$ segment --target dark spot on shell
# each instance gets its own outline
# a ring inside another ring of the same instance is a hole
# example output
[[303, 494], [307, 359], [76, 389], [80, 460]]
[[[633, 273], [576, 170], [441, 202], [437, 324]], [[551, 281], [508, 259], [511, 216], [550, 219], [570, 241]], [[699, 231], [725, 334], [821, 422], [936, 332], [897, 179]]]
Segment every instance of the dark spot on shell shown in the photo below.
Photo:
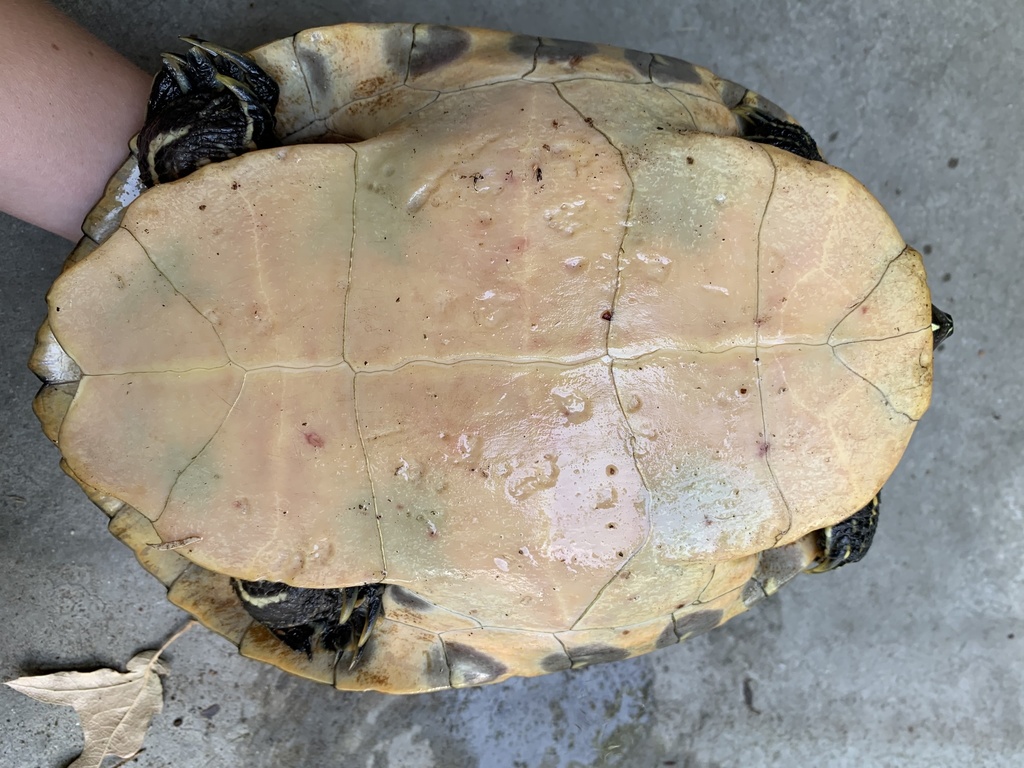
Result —
[[631, 49], [626, 49], [624, 52], [624, 59], [633, 66], [639, 74], [648, 77], [653, 57], [651, 53], [644, 52]]
[[610, 310], [606, 310], [601, 314], [601, 319], [607, 321], [611, 321], [614, 313]]
[[766, 593], [760, 583], [753, 577], [743, 586], [741, 594], [741, 599], [745, 606], [749, 607], [767, 597]]
[[682, 616], [675, 620], [674, 629], [679, 638], [684, 640], [695, 635], [703, 633], [715, 628], [721, 623], [723, 616], [722, 610], [702, 610]]
[[425, 74], [451, 63], [461, 57], [470, 49], [471, 35], [464, 30], [440, 25], [420, 25], [415, 28], [414, 39], [409, 62], [409, 75], [414, 78]]
[[688, 165], [692, 165], [695, 163], [695, 159], [691, 156], [687, 156], [686, 161]]
[[325, 97], [330, 91], [330, 73], [323, 56], [319, 54], [314, 50], [297, 46], [295, 49], [297, 58], [309, 89], [316, 96]]
[[675, 632], [674, 625], [670, 623], [661, 633], [655, 643], [655, 648], [658, 649], [674, 645], [679, 643], [679, 638]]
[[318, 449], [322, 448], [326, 445], [324, 440], [316, 431], [304, 432], [305, 441], [311, 446]]
[[219, 704], [214, 704], [202, 710], [198, 713], [203, 717], [209, 719], [215, 716], [219, 712], [221, 708]]
[[180, 727], [183, 723], [183, 718], [179, 717], [177, 719], [176, 717], [172, 723], [173, 727]]
[[415, 593], [404, 588], [394, 585], [389, 585], [386, 592], [387, 596], [398, 606], [415, 613], [427, 613], [434, 610], [435, 606], [422, 598]]
[[595, 44], [577, 41], [552, 38], [542, 38], [541, 43], [536, 53], [538, 60], [559, 61], [569, 62], [574, 60], [577, 64], [584, 57], [594, 55], [599, 50]]
[[202, 204], [198, 206], [198, 207], [200, 211], [204, 211], [206, 208], [207, 207], [206, 204]]
[[567, 649], [573, 668], [577, 668], [593, 664], [619, 661], [630, 657], [631, 653], [628, 649], [608, 645], [592, 644], [573, 648]]
[[[693, 84], [700, 84], [702, 79], [695, 65], [689, 62], [668, 56], [654, 55], [650, 68], [652, 78], [656, 80], [669, 80], [677, 82]], [[724, 85], [728, 81], [722, 81]]]
[[734, 109], [742, 102], [748, 91], [745, 87], [737, 83], [726, 80], [722, 80], [719, 85], [719, 93], [724, 105], [730, 109]]
[[534, 36], [520, 35], [514, 35], [510, 37], [507, 48], [513, 54], [529, 60], [533, 60], [541, 42], [539, 38]]
[[572, 666], [570, 659], [563, 653], [554, 653], [546, 656], [540, 661], [539, 666], [545, 673], [549, 673], [567, 670]]
[[959, 159], [956, 157], [950, 157], [947, 163], [947, 167], [951, 169], [957, 168], [959, 164]]
[[472, 647], [460, 643], [441, 640], [444, 646], [450, 669], [451, 682], [453, 687], [460, 687], [484, 684], [493, 681], [507, 672], [508, 668], [498, 660]]

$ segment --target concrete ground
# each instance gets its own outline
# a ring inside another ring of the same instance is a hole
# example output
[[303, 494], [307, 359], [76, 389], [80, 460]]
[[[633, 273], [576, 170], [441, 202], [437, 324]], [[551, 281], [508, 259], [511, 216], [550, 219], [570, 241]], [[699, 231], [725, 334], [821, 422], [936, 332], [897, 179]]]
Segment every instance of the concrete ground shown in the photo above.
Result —
[[[178, 48], [174, 35], [192, 32], [240, 49], [314, 25], [348, 21], [416, 20], [490, 27], [653, 50], [698, 62], [783, 104], [815, 135], [831, 161], [851, 171], [882, 199], [908, 241], [924, 251], [937, 305], [954, 314], [958, 331], [937, 356], [935, 398], [885, 496], [881, 531], [867, 561], [831, 575], [800, 578], [775, 598], [709, 635], [638, 659], [485, 688], [409, 698], [339, 693], [239, 657], [227, 641], [195, 628], [172, 647], [164, 707], [133, 766], [590, 766], [1019, 766], [1024, 764], [1024, 383], [1020, 313], [1024, 288], [1024, 153], [1021, 148], [1024, 17], [1018, 0], [760, 2], [651, 0], [641, 3], [521, 0], [486, 3], [432, 0], [314, 0], [294, 9], [243, 1], [152, 3], [60, 1], [72, 16], [146, 69], [155, 69], [159, 50]], [[5, 408], [0, 429], [0, 680], [43, 670], [121, 665], [139, 649], [155, 647], [185, 619], [124, 547], [106, 533], [103, 516], [59, 470], [57, 452], [41, 434], [30, 407], [37, 383], [25, 367], [49, 285], [67, 252], [64, 241], [10, 219], [0, 219], [0, 396]], [[1, 766], [62, 766], [80, 749], [76, 716], [0, 687]]]

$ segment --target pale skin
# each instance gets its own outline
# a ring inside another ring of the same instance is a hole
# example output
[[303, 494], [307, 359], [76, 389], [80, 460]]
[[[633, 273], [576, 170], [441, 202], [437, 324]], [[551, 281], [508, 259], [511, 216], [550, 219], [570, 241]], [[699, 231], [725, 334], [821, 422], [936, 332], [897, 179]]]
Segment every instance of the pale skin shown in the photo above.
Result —
[[0, 210], [75, 242], [81, 237], [81, 224], [90, 209], [101, 196], [107, 180], [127, 157], [129, 140], [141, 127], [152, 77], [40, 0], [0, 0], [0, 71], [4, 74], [4, 87], [0, 89]]

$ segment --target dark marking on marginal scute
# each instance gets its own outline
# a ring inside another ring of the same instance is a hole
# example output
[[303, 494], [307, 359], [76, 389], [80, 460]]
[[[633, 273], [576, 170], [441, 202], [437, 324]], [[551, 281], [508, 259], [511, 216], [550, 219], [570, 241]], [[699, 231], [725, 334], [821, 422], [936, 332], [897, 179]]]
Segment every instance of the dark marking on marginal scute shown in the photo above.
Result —
[[598, 50], [596, 44], [576, 41], [550, 38], [543, 38], [536, 54], [538, 60], [557, 61], [569, 61], [582, 58], [596, 54]]
[[651, 65], [654, 57], [651, 53], [629, 49], [624, 50], [624, 59], [628, 62], [635, 68], [637, 72], [645, 77], [649, 77]]
[[724, 613], [720, 610], [704, 610], [684, 615], [675, 620], [675, 631], [680, 639], [684, 640], [696, 635], [709, 631], [720, 625]]
[[742, 588], [741, 598], [745, 606], [749, 607], [767, 598], [767, 595], [762, 585], [758, 582], [756, 578], [750, 578]]
[[680, 643], [679, 642], [679, 637], [676, 633], [674, 624], [670, 623], [659, 636], [655, 643], [655, 648], [659, 649]]
[[724, 105], [731, 110], [736, 107], [742, 102], [748, 91], [744, 86], [729, 80], [721, 80], [719, 84], [719, 89], [720, 97]]
[[330, 91], [330, 76], [323, 56], [314, 51], [303, 48], [295, 48], [296, 56], [305, 79], [307, 86], [314, 98], [326, 98]]
[[[788, 545], [782, 547], [766, 550], [758, 554], [758, 563], [752, 576], [752, 580], [756, 581], [765, 595], [770, 595], [802, 571], [804, 566], [803, 556], [798, 545]], [[747, 595], [745, 592], [743, 596], [746, 602]]]
[[508, 668], [498, 660], [472, 647], [456, 642], [443, 641], [453, 686], [459, 687], [486, 684], [493, 681], [508, 672]]
[[630, 657], [631, 653], [626, 649], [612, 646], [597, 644], [593, 644], [567, 649], [571, 659], [573, 668], [579, 668], [593, 664], [619, 661]]
[[567, 670], [571, 668], [572, 663], [568, 656], [564, 653], [554, 653], [546, 656], [540, 661], [539, 666], [545, 673], [549, 673]]
[[466, 30], [440, 25], [420, 25], [415, 28], [414, 39], [409, 62], [409, 73], [411, 77], [418, 77], [444, 66], [460, 58], [469, 50], [471, 43], [471, 36]]
[[511, 53], [527, 60], [533, 61], [541, 43], [538, 37], [517, 34], [510, 36], [507, 48]]
[[689, 62], [671, 57], [659, 55], [654, 55], [650, 68], [651, 76], [656, 80], [673, 80], [680, 83], [701, 84], [703, 80], [696, 66]]
[[396, 605], [413, 612], [421, 614], [429, 612], [435, 609], [434, 605], [425, 600], [415, 593], [396, 585], [389, 585], [387, 588], [387, 595]]

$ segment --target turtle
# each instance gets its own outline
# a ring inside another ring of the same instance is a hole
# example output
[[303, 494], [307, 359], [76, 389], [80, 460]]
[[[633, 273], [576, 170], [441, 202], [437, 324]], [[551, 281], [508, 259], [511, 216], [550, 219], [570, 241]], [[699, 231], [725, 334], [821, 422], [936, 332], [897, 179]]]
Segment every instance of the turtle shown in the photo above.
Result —
[[168, 598], [251, 657], [341, 689], [411, 693], [488, 684], [638, 656], [719, 627], [804, 571], [825, 571], [862, 558], [876, 529], [879, 495], [931, 399], [933, 350], [952, 330], [952, 318], [932, 306], [924, 266], [877, 200], [852, 176], [825, 162], [815, 142], [790, 114], [753, 91], [680, 59], [598, 44], [428, 24], [346, 24], [307, 30], [244, 54], [192, 37], [186, 55], [166, 54], [151, 93], [146, 122], [82, 229], [85, 234], [52, 287], [30, 367], [45, 382], [33, 405], [67, 472], [109, 517], [109, 528], [168, 589]]

